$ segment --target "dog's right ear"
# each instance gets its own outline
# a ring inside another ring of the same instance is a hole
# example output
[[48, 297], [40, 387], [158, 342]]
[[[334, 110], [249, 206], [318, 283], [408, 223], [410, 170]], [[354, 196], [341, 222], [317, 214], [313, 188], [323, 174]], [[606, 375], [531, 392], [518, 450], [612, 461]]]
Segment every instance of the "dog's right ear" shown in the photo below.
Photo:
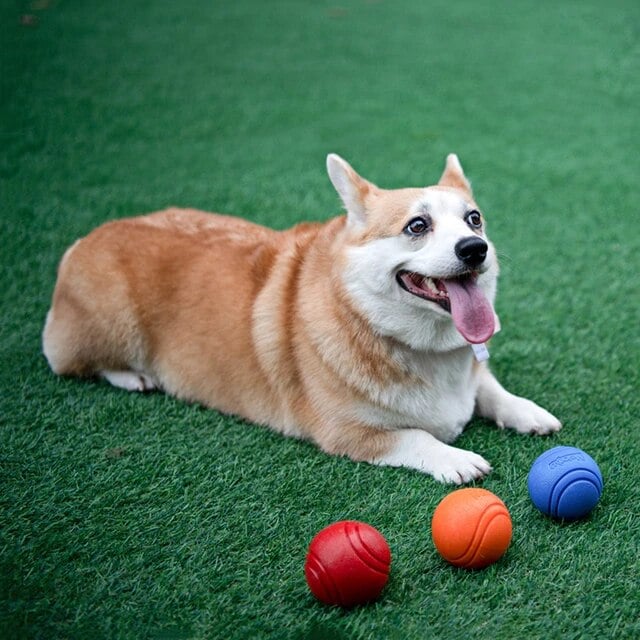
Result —
[[473, 198], [471, 186], [465, 175], [457, 155], [452, 153], [447, 156], [444, 171], [438, 183], [439, 185], [456, 188], [466, 193], [469, 198]]
[[349, 223], [356, 226], [364, 226], [366, 222], [366, 199], [376, 191], [377, 187], [360, 176], [356, 172], [346, 161], [336, 154], [328, 154], [327, 159], [327, 170], [331, 181], [342, 200], [347, 210], [347, 218]]

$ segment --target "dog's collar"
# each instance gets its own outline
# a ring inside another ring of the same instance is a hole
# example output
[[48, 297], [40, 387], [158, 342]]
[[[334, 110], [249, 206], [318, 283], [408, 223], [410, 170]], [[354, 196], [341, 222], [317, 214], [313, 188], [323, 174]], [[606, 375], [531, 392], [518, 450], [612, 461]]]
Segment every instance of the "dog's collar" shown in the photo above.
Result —
[[475, 357], [478, 362], [484, 362], [490, 358], [490, 354], [488, 349], [485, 343], [478, 344], [471, 344], [472, 349]]

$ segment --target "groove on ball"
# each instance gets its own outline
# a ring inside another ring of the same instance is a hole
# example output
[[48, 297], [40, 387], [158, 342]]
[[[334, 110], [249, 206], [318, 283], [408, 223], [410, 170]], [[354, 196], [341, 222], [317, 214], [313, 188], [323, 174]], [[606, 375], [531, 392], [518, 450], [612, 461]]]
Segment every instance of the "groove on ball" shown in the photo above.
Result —
[[582, 489], [582, 495], [584, 496], [585, 504], [589, 504], [589, 509], [597, 503], [600, 497], [602, 490], [602, 483], [600, 479], [592, 470], [580, 467], [569, 470], [554, 481], [549, 497], [548, 512], [554, 517], [558, 517], [561, 511], [560, 507], [562, 502], [562, 498], [573, 490]]
[[[467, 548], [458, 558], [451, 558], [450, 561], [463, 566], [471, 564], [475, 561], [479, 560], [478, 553], [482, 546], [482, 542], [495, 535], [494, 530], [491, 526], [496, 519], [501, 518], [509, 520], [510, 527], [510, 519], [504, 508], [501, 504], [493, 504], [486, 508], [477, 523], [471, 539]], [[499, 530], [499, 527], [494, 528]]]
[[354, 552], [359, 559], [372, 570], [380, 573], [386, 576], [389, 574], [389, 558], [383, 558], [376, 555], [371, 546], [367, 544], [363, 537], [361, 528], [357, 522], [345, 522], [344, 530], [348, 540]]
[[323, 601], [335, 602], [341, 606], [344, 600], [337, 585], [316, 554], [310, 551], [306, 561], [305, 570], [314, 581], [314, 584], [321, 587], [321, 591], [316, 595]]

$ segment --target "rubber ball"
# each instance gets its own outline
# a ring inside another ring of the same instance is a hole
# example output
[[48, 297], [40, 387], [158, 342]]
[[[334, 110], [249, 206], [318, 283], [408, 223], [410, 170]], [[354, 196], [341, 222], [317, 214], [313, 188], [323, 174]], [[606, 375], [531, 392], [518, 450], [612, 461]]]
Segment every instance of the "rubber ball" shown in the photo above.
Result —
[[529, 494], [535, 506], [545, 514], [557, 519], [576, 520], [584, 517], [590, 513], [599, 501], [603, 488], [603, 477], [597, 464], [591, 456], [579, 448], [567, 446], [557, 446], [545, 452], [535, 460], [530, 470], [527, 481]]
[[304, 568], [305, 575], [308, 586], [317, 599], [326, 604], [348, 608], [374, 601], [379, 597], [388, 580], [391, 562], [391, 554], [389, 546], [383, 535], [371, 525], [356, 521], [340, 521], [330, 525], [319, 532], [310, 543]]
[[509, 511], [503, 501], [490, 491], [480, 488], [464, 488], [450, 493], [437, 505], [432, 518], [432, 539], [437, 550], [444, 559], [455, 566], [467, 569], [481, 569], [495, 562], [503, 556], [509, 546], [512, 535], [512, 523]]

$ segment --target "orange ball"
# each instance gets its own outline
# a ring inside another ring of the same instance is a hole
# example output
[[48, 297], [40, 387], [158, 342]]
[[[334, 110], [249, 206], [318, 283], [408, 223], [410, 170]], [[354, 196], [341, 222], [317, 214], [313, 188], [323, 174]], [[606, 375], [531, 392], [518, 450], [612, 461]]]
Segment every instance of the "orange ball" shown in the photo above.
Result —
[[441, 501], [434, 512], [432, 520], [432, 536], [435, 547], [443, 558], [453, 565], [467, 569], [478, 569], [486, 567], [501, 558], [510, 544], [512, 533], [512, 521], [508, 510], [503, 501], [490, 491], [479, 488], [466, 488], [452, 492]]

